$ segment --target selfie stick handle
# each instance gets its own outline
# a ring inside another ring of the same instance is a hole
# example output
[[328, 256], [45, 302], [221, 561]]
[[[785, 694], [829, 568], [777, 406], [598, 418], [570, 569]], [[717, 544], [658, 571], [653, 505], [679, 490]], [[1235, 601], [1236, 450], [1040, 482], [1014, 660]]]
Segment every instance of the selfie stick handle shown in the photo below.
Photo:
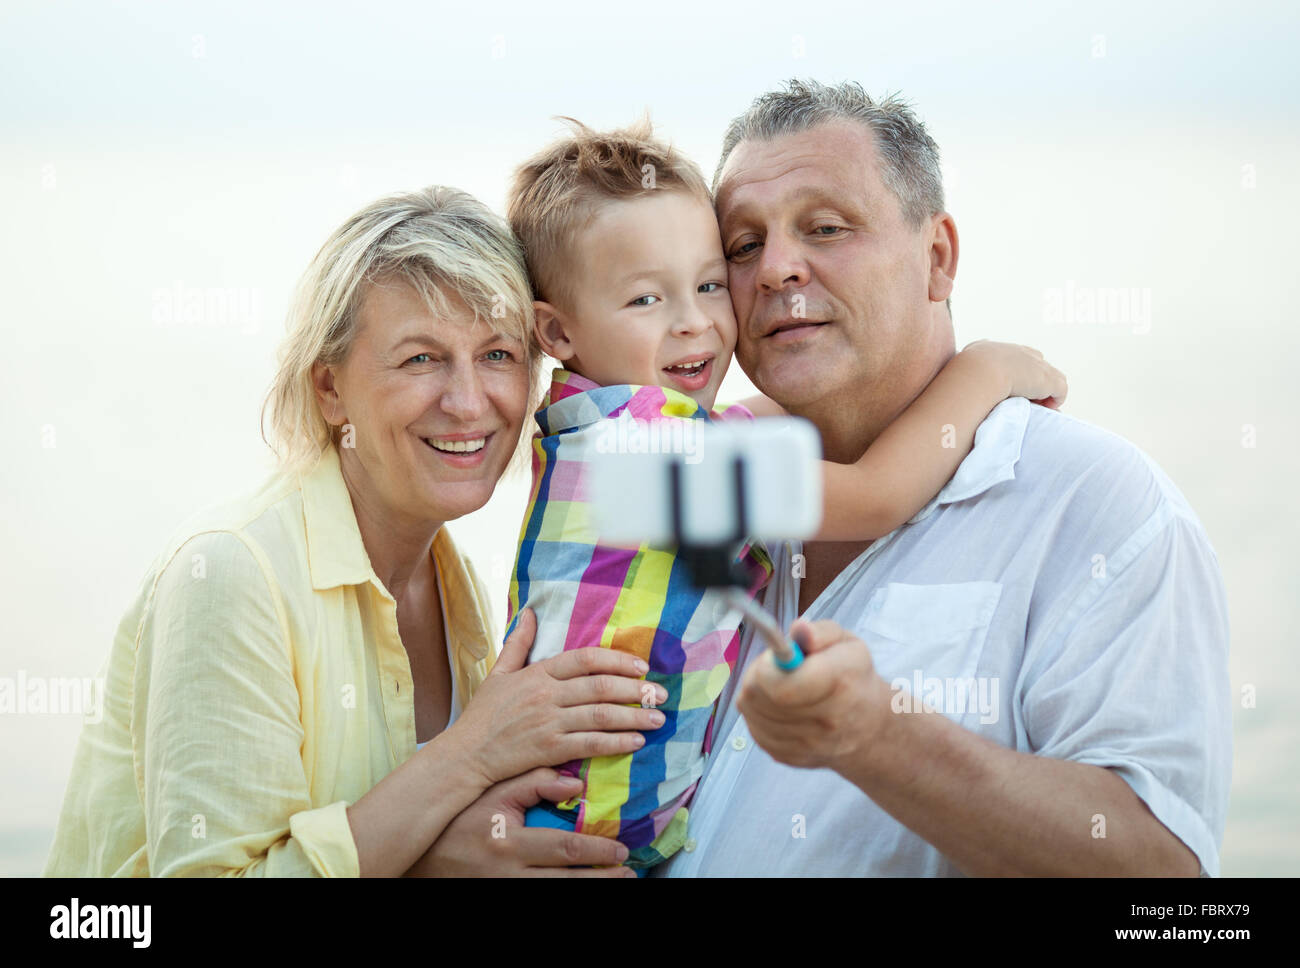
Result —
[[[805, 658], [799, 645], [784, 633], [775, 620], [745, 592], [746, 579], [734, 566], [725, 544], [702, 547], [683, 544], [681, 466], [675, 462], [669, 466], [670, 502], [673, 528], [683, 560], [698, 586], [725, 588], [728, 601], [753, 624], [772, 650], [777, 667], [787, 672], [797, 669]], [[733, 482], [736, 504], [735, 540], [743, 540], [748, 530], [742, 461], [738, 456], [733, 462]]]
[[733, 588], [728, 591], [728, 596], [733, 606], [740, 610], [767, 642], [773, 653], [773, 658], [778, 668], [788, 672], [798, 668], [804, 660], [803, 650], [793, 639], [786, 636], [768, 612], [751, 599], [741, 589]]

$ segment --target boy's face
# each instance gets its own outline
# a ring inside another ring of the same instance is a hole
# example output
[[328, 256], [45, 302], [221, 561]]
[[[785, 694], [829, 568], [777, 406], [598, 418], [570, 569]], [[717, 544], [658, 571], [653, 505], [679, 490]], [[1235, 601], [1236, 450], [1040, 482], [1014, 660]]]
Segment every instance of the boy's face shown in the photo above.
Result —
[[658, 385], [678, 390], [711, 410], [736, 345], [736, 323], [727, 286], [727, 267], [712, 205], [678, 190], [657, 190], [644, 197], [606, 202], [580, 234], [570, 264], [574, 277], [567, 281], [572, 304], [562, 307], [538, 302], [538, 331], [546, 351], [574, 371], [601, 385], [623, 384]]

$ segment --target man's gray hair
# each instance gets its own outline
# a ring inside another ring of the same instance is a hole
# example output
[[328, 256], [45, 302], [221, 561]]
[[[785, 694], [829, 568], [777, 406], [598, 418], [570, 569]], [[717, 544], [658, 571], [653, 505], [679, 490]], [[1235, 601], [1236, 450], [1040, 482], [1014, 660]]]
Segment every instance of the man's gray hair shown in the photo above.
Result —
[[740, 142], [752, 139], [766, 140], [806, 130], [820, 124], [845, 120], [859, 123], [871, 130], [881, 162], [882, 180], [898, 199], [904, 217], [914, 229], [945, 207], [938, 146], [904, 100], [896, 94], [875, 102], [857, 82], [846, 82], [830, 87], [813, 80], [791, 79], [786, 90], [766, 93], [755, 99], [745, 113], [732, 121], [725, 132], [721, 155], [711, 186], [716, 196], [721, 173], [730, 154]]

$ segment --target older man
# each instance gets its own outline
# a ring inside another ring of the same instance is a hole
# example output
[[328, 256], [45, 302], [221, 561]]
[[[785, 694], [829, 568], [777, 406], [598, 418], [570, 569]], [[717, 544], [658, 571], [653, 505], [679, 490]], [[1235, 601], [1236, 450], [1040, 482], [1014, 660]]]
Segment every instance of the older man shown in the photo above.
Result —
[[[794, 623], [810, 654], [803, 668], [785, 675], [748, 639], [717, 716], [710, 765], [692, 806], [691, 839], [664, 872], [673, 875], [1217, 874], [1231, 768], [1227, 608], [1217, 560], [1202, 527], [1178, 490], [1143, 453], [1113, 434], [1052, 410], [1012, 398], [981, 424], [974, 449], [942, 492], [904, 527], [870, 544], [791, 544], [764, 601], [783, 624]], [[791, 82], [787, 90], [761, 96], [728, 130], [714, 183], [739, 330], [738, 359], [759, 390], [818, 426], [828, 459], [851, 463], [921, 391], [956, 350], [948, 302], [958, 261], [956, 224], [945, 211], [936, 146], [912, 113], [896, 99], [874, 102], [857, 86]]]

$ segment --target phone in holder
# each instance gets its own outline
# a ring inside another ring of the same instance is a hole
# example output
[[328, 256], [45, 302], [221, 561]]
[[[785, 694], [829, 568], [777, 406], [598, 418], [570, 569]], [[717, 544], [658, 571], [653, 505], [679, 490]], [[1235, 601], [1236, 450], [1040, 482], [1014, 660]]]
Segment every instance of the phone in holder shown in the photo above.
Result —
[[789, 671], [799, 666], [803, 655], [770, 615], [744, 593], [745, 579], [733, 560], [737, 544], [753, 538], [771, 542], [808, 538], [816, 533], [822, 518], [821, 440], [813, 424], [799, 417], [769, 418], [744, 423], [695, 420], [636, 421], [628, 417], [614, 419], [588, 444], [596, 450], [587, 461], [589, 494], [602, 542], [610, 545], [674, 547], [698, 586], [728, 589], [730, 602], [755, 624], [773, 649], [778, 666]]
[[602, 539], [607, 544], [704, 547], [755, 538], [772, 541], [808, 538], [817, 532], [822, 516], [821, 443], [814, 425], [802, 418], [780, 417], [741, 423], [675, 419], [652, 423], [618, 418], [609, 423], [640, 426], [594, 437], [596, 452], [588, 463], [589, 485]]

